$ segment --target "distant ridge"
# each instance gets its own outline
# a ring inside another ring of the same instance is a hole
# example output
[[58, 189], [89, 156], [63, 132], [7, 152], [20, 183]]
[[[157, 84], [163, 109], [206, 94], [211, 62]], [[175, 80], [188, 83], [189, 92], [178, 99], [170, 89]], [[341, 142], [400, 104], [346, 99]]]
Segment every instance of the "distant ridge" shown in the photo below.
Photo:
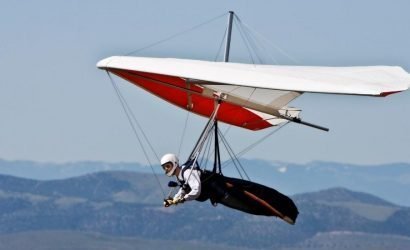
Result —
[[393, 206], [397, 206], [378, 197], [362, 192], [353, 192], [345, 188], [340, 187], [337, 187], [314, 192], [302, 194], [300, 195], [298, 194], [294, 196], [296, 199], [305, 200], [325, 201], [328, 202], [360, 202], [372, 205]]
[[[304, 249], [305, 244], [320, 244], [328, 240], [328, 237], [318, 237], [336, 232], [348, 232], [342, 237], [357, 241], [365, 247], [364, 238], [371, 238], [375, 235], [381, 235], [388, 242], [395, 237], [410, 237], [410, 208], [395, 205], [369, 194], [351, 191], [344, 188], [333, 188], [305, 194], [298, 194], [293, 197], [301, 213], [295, 226], [290, 226], [276, 218], [254, 216], [228, 209], [222, 206], [213, 207], [209, 202], [190, 202], [180, 206], [169, 208], [162, 208], [162, 194], [156, 185], [152, 175], [132, 172], [120, 171], [118, 172], [101, 172], [62, 180], [42, 181], [32, 180], [0, 175], [0, 235], [4, 236], [20, 232], [54, 231], [89, 232], [101, 233], [113, 237], [137, 237], [152, 241], [163, 240], [188, 240], [198, 242], [205, 245], [209, 242], [236, 247], [259, 248], [279, 248], [292, 247]], [[164, 177], [160, 179], [164, 184], [168, 179]], [[361, 237], [358, 233], [366, 235]], [[409, 241], [403, 240], [403, 244]]]
[[[325, 162], [317, 161], [305, 164], [296, 164], [281, 162], [270, 162], [262, 160], [257, 160], [241, 159], [242, 164], [253, 181], [276, 187], [278, 189], [288, 194], [292, 194], [315, 191], [335, 187], [341, 187], [373, 194], [395, 204], [405, 205], [410, 206], [410, 195], [407, 194], [410, 189], [410, 163], [395, 163], [372, 166], [355, 165], [331, 162]], [[39, 180], [47, 180], [64, 179], [104, 171], [130, 171], [140, 173], [147, 173], [152, 174], [151, 168], [137, 163], [127, 163], [83, 162], [76, 162], [60, 164], [50, 163], [40, 163], [29, 161], [8, 161], [0, 159], [0, 174], [2, 174]], [[233, 176], [237, 176], [235, 169], [228, 165], [224, 170], [227, 175]], [[154, 165], [155, 172], [162, 174], [161, 169]]]

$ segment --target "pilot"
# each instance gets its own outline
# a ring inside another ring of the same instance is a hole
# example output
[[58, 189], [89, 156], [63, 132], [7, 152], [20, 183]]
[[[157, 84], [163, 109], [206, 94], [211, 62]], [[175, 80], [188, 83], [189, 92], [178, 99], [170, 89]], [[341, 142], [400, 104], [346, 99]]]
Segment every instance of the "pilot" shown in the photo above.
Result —
[[175, 176], [181, 187], [180, 188], [173, 198], [169, 197], [164, 201], [164, 206], [167, 207], [188, 201], [195, 200], [200, 196], [201, 192], [201, 181], [200, 179], [201, 175], [201, 171], [196, 165], [193, 169], [191, 164], [188, 162], [181, 166], [179, 164], [179, 160], [175, 154], [165, 154], [161, 159], [161, 165], [166, 175], [170, 177]]

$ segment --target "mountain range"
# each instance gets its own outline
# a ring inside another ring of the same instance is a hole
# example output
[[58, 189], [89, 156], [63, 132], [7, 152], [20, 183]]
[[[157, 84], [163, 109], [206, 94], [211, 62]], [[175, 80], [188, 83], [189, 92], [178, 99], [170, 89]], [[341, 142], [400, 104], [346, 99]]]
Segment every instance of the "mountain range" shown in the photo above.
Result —
[[[311, 192], [331, 188], [336, 186], [373, 194], [396, 204], [410, 206], [410, 195], [407, 194], [410, 189], [410, 164], [406, 163], [396, 163], [377, 165], [369, 165], [365, 166], [330, 162], [321, 162], [317, 161], [304, 164], [298, 164], [282, 162], [271, 162], [253, 159], [241, 159], [242, 164], [247, 173], [253, 181], [277, 188], [288, 194], [295, 194], [305, 192]], [[152, 173], [152, 169], [148, 166], [137, 163], [131, 163], [81, 162], [74, 162], [58, 164], [54, 163], [43, 163], [28, 161], [8, 161], [0, 159], [0, 174], [10, 175], [20, 177], [41, 180], [63, 179], [103, 171], [130, 171], [140, 173]], [[223, 171], [230, 176], [238, 176], [236, 169], [233, 165], [225, 164]], [[157, 173], [161, 173], [159, 166], [152, 166]]]
[[[220, 205], [214, 207], [208, 202], [190, 202], [174, 207], [166, 208], [162, 207], [163, 194], [152, 174], [121, 171], [112, 171], [89, 174], [60, 180], [36, 180], [4, 175], [0, 175], [0, 249], [27, 249], [24, 244], [42, 239], [38, 244], [46, 244], [50, 248], [59, 242], [67, 242], [71, 245], [70, 249], [85, 249], [95, 247], [102, 249], [122, 248], [127, 249], [138, 246], [142, 248], [158, 249], [168, 245], [170, 249], [201, 248], [226, 248], [253, 249], [257, 248], [300, 249], [408, 249], [410, 245], [410, 208], [394, 204], [372, 195], [338, 187], [319, 191], [293, 195], [292, 198], [298, 206], [300, 213], [296, 225], [292, 226], [272, 217], [255, 216], [232, 210]], [[163, 184], [169, 180], [162, 175], [159, 180]]]

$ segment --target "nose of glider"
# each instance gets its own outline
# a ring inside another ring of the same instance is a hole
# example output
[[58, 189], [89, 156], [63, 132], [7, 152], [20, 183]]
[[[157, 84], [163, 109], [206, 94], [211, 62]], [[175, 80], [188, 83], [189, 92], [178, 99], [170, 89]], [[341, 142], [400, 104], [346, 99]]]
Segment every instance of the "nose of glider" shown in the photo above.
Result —
[[97, 64], [96, 63], [97, 68], [101, 69], [105, 69], [108, 68], [108, 64], [116, 57], [114, 56], [110, 57], [100, 60]]

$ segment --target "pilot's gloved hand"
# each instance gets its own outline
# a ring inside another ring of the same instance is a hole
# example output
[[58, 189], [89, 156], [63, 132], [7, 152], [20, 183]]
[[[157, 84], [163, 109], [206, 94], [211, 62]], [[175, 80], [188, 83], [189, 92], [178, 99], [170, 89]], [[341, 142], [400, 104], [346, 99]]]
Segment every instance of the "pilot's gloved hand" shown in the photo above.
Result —
[[167, 198], [169, 199], [164, 199], [164, 203], [163, 201], [164, 207], [168, 207], [172, 205], [173, 203], [174, 205], [173, 200], [172, 198]]
[[180, 203], [184, 203], [185, 202], [185, 198], [181, 197], [173, 199], [173, 201], [172, 201], [174, 205], [176, 205]]

